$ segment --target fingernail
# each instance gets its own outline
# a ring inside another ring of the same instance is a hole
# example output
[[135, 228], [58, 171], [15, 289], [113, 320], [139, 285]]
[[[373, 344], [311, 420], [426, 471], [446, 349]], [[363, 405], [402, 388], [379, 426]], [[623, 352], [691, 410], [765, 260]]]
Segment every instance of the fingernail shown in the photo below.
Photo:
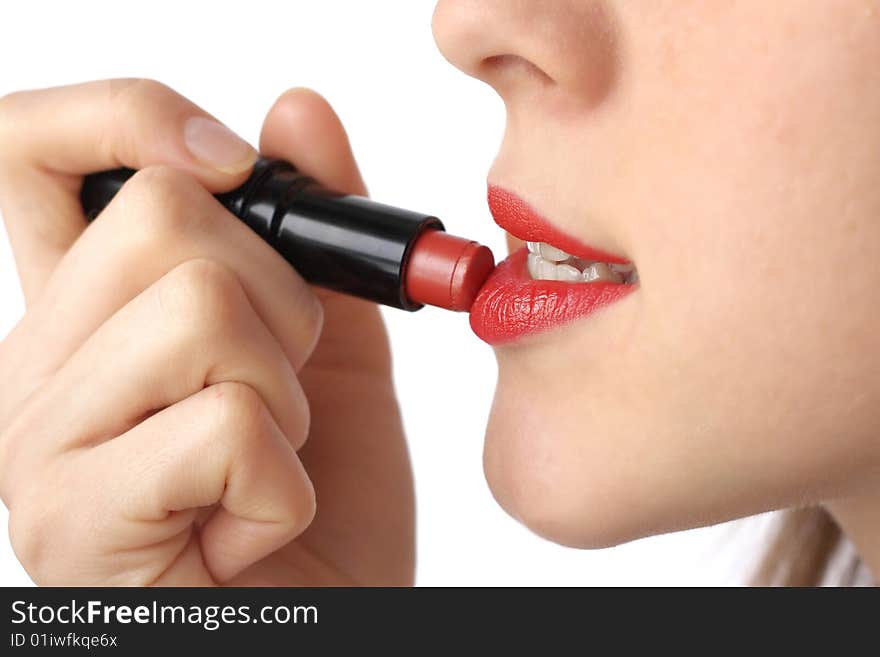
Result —
[[195, 158], [202, 163], [227, 174], [236, 174], [248, 169], [254, 164], [257, 158], [257, 152], [253, 147], [225, 126], [213, 120], [202, 117], [191, 117], [186, 122], [184, 128], [184, 137], [187, 148]]

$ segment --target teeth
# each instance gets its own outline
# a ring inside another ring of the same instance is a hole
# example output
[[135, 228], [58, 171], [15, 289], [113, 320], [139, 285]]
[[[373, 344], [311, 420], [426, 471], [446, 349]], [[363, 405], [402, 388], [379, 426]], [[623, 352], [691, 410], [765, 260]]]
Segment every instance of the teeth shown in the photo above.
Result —
[[556, 262], [561, 262], [565, 261], [571, 257], [569, 254], [561, 250], [546, 243], [540, 243], [540, 254], [544, 259]]
[[558, 280], [557, 272], [557, 267], [554, 263], [541, 258], [538, 263], [538, 278], [546, 280]]
[[571, 282], [578, 282], [582, 280], [582, 272], [574, 266], [566, 264], [560, 264], [555, 266], [556, 268], [556, 274], [557, 280]]
[[527, 264], [528, 271], [532, 279], [555, 280], [572, 283], [609, 282], [619, 284], [635, 284], [639, 282], [638, 272], [632, 264], [622, 264], [584, 261], [548, 244], [541, 242], [527, 242], [528, 253]]
[[613, 271], [607, 263], [596, 262], [590, 265], [583, 273], [583, 279], [585, 282], [600, 281], [605, 281], [619, 283], [623, 283], [623, 276], [617, 272]]
[[527, 265], [530, 276], [534, 279], [551, 280], [559, 280], [557, 273], [557, 264], [543, 259], [539, 254], [529, 253]]
[[527, 268], [530, 275], [533, 279], [539, 278], [539, 264], [541, 260], [540, 256], [534, 253], [529, 253], [527, 259]]

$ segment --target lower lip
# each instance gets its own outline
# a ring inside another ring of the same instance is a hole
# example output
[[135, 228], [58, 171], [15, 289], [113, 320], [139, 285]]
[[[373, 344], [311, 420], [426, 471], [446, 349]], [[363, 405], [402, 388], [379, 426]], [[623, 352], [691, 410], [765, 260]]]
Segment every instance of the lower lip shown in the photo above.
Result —
[[470, 311], [470, 324], [477, 336], [493, 346], [509, 343], [526, 336], [549, 330], [590, 314], [625, 297], [639, 286], [606, 282], [574, 283], [531, 279], [526, 264], [528, 252], [526, 247], [516, 251], [497, 266], [481, 289]]

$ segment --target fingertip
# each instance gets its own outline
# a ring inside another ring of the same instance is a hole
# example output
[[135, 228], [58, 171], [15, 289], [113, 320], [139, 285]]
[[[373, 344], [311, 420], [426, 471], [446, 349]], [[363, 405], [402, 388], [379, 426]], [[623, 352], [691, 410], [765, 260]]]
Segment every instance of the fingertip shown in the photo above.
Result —
[[279, 106], [286, 106], [296, 104], [307, 106], [311, 105], [323, 111], [328, 111], [335, 114], [328, 100], [316, 90], [309, 87], [296, 86], [287, 89], [280, 95], [273, 105], [273, 108]]
[[250, 173], [259, 156], [256, 149], [226, 126], [210, 117], [196, 115], [187, 119], [183, 126], [183, 139], [187, 152], [198, 169], [195, 173], [211, 191], [225, 191], [243, 183]]
[[276, 100], [268, 112], [263, 125], [263, 129], [260, 140], [260, 149], [273, 146], [271, 142], [267, 143], [267, 139], [274, 136], [273, 131], [279, 127], [278, 122], [282, 120], [296, 124], [302, 121], [311, 121], [324, 120], [334, 124], [332, 128], [341, 129], [341, 123], [335, 111], [325, 97], [313, 89], [306, 87], [292, 87], [283, 92]]

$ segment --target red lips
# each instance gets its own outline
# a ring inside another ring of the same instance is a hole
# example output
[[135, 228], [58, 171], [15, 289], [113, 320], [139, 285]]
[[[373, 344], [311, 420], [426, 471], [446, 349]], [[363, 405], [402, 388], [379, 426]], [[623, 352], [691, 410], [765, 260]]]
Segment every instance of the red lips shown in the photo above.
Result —
[[[531, 279], [526, 267], [527, 249], [523, 248], [516, 251], [498, 265], [480, 291], [471, 309], [470, 322], [473, 330], [480, 338], [492, 345], [503, 344], [533, 333], [544, 331], [585, 316], [624, 297], [636, 289], [637, 285], [620, 284], [603, 281], [580, 283]], [[563, 233], [549, 223], [516, 195], [496, 187], [490, 187], [488, 197], [489, 205], [496, 223], [516, 237], [524, 240], [547, 242], [573, 255], [586, 260], [625, 264], [630, 262], [624, 258], [589, 246]]]
[[488, 202], [490, 210], [497, 224], [514, 236], [525, 241], [546, 242], [572, 255], [586, 260], [620, 264], [629, 264], [628, 260], [620, 256], [587, 245], [561, 231], [551, 224], [524, 201], [514, 194], [499, 187], [490, 186], [488, 190]]

